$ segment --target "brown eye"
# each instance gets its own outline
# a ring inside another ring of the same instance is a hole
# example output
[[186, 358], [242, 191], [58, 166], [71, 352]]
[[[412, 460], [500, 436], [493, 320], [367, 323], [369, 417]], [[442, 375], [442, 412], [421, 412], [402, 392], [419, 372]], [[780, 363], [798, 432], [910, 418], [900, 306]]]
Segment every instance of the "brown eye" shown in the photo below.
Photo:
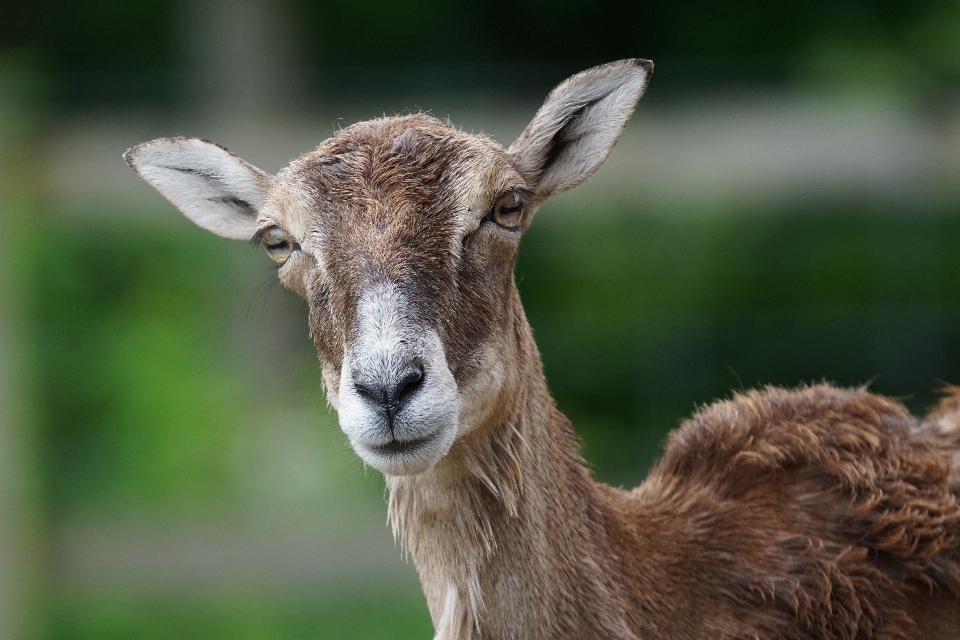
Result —
[[497, 224], [508, 229], [514, 229], [518, 227], [521, 221], [523, 214], [523, 205], [520, 196], [515, 191], [511, 191], [500, 196], [494, 205], [491, 216], [493, 221]]
[[283, 264], [290, 256], [294, 251], [299, 249], [298, 243], [286, 232], [278, 227], [272, 227], [265, 232], [262, 236], [262, 242], [268, 254], [273, 260], [279, 264]]

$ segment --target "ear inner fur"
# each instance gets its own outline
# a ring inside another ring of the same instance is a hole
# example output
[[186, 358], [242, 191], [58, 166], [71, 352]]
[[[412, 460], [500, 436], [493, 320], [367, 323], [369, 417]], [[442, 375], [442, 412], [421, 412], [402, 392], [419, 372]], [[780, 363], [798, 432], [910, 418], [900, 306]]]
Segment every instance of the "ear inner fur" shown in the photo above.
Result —
[[269, 175], [232, 154], [225, 148], [202, 139], [178, 137], [163, 138], [139, 145], [127, 151], [123, 156], [129, 165], [196, 224], [219, 235], [234, 239], [249, 240], [256, 229], [256, 217], [272, 181]]
[[647, 60], [626, 60], [591, 69], [571, 77], [553, 90], [532, 121], [508, 150], [520, 172], [542, 199], [576, 185], [589, 177], [607, 157], [646, 87], [653, 65]]

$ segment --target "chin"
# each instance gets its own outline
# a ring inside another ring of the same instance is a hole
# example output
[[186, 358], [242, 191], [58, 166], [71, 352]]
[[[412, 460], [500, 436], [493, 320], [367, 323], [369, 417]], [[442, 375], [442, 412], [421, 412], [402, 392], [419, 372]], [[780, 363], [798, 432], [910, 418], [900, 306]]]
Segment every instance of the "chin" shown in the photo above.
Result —
[[351, 439], [351, 445], [365, 463], [383, 473], [391, 476], [414, 475], [427, 471], [436, 465], [448, 452], [455, 439], [457, 430], [454, 423], [425, 435], [401, 440], [395, 439], [377, 444]]

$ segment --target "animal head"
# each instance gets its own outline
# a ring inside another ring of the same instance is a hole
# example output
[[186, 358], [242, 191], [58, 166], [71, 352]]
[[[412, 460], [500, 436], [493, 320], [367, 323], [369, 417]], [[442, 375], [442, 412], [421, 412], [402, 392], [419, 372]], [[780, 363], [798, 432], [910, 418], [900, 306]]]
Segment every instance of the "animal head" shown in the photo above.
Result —
[[456, 439], [490, 422], [510, 381], [515, 325], [522, 314], [512, 275], [521, 237], [544, 200], [587, 179], [605, 160], [645, 89], [653, 65], [647, 60], [625, 60], [583, 71], [558, 85], [517, 140], [507, 150], [486, 136], [466, 133], [424, 114], [379, 119], [350, 125], [271, 176], [209, 141], [193, 138], [162, 138], [129, 149], [124, 156], [132, 168], [196, 224], [221, 236], [260, 243], [277, 263], [280, 282], [306, 300], [329, 400], [338, 411], [341, 427], [363, 461], [389, 475], [414, 474], [433, 467], [448, 451]]

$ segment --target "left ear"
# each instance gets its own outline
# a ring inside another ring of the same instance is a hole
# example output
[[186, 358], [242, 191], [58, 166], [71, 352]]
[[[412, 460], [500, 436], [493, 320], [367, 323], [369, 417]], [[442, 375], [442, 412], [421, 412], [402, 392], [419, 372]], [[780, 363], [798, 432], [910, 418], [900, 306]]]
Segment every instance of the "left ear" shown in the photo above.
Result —
[[256, 230], [256, 218], [272, 180], [271, 176], [210, 141], [195, 138], [176, 137], [156, 139], [130, 149], [122, 156], [134, 170], [197, 225], [223, 237], [234, 239], [249, 240]]
[[640, 59], [627, 59], [592, 68], [570, 77], [551, 91], [543, 105], [529, 124], [507, 151], [517, 168], [528, 184], [542, 200], [585, 181], [605, 160], [643, 93], [653, 69], [652, 61]]

